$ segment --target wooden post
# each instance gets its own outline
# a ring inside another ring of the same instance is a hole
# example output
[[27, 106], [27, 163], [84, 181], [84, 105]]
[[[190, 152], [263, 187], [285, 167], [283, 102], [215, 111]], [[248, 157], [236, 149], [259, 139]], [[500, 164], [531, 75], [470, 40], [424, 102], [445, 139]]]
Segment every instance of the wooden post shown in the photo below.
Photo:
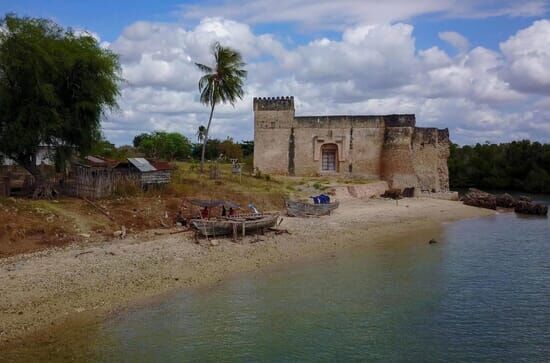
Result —
[[4, 178], [5, 196], [8, 197], [10, 197], [11, 189], [10, 181], [10, 177], [9, 175], [5, 177]]
[[233, 234], [233, 241], [236, 242], [237, 242], [237, 238], [238, 234], [237, 229], [237, 224], [234, 222], [232, 222]]
[[244, 240], [245, 234], [245, 223], [243, 220], [242, 225], [242, 236]]

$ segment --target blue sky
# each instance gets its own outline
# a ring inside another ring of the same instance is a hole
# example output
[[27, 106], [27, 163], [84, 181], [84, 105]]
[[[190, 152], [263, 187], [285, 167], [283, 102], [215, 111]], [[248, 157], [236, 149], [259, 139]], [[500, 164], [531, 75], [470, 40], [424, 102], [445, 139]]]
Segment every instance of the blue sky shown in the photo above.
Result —
[[[192, 25], [196, 24], [197, 20], [189, 20], [183, 19], [183, 8], [187, 5], [204, 3], [204, 1], [167, 0], [159, 1], [129, 0], [101, 0], [87, 1], [53, 0], [44, 1], [36, 0], [0, 0], [0, 13], [14, 12], [20, 15], [49, 18], [66, 26], [89, 29], [97, 33], [104, 40], [113, 42], [127, 25], [137, 21], [169, 22], [178, 21]], [[420, 48], [438, 45], [448, 48], [436, 35], [440, 32], [451, 29], [462, 34], [471, 39], [476, 39], [474, 44], [496, 49], [499, 42], [532, 23], [534, 19], [544, 18], [547, 14], [542, 14], [538, 16], [520, 17], [500, 16], [480, 19], [458, 18], [449, 18], [441, 14], [434, 13], [413, 18], [408, 21], [415, 26], [414, 34]], [[253, 29], [261, 33], [273, 33], [278, 35], [282, 38], [291, 37], [298, 45], [318, 37], [339, 38], [339, 32], [322, 29], [301, 29], [299, 24], [288, 22], [282, 23], [254, 24]]]
[[413, 2], [408, 0], [364, 1], [291, 0], [193, 1], [123, 1], [0, 0], [0, 12], [51, 19], [65, 26], [87, 30], [97, 35], [103, 45], [120, 54], [125, 80], [120, 101], [121, 109], [104, 122], [105, 136], [119, 144], [128, 143], [137, 132], [165, 129], [183, 132], [192, 138], [197, 127], [204, 122], [207, 112], [197, 101], [196, 81], [199, 75], [193, 67], [193, 61], [208, 61], [208, 45], [218, 39], [241, 50], [249, 66], [246, 98], [234, 108], [222, 106], [216, 116], [214, 131], [216, 137], [252, 138], [251, 100], [253, 96], [294, 95], [297, 99], [297, 113], [379, 113], [416, 112], [419, 125], [451, 128], [451, 138], [460, 143], [471, 143], [487, 140], [495, 142], [527, 137], [548, 142], [550, 137], [550, 40], [544, 41], [550, 33], [549, 1], [533, 0], [428, 0]]

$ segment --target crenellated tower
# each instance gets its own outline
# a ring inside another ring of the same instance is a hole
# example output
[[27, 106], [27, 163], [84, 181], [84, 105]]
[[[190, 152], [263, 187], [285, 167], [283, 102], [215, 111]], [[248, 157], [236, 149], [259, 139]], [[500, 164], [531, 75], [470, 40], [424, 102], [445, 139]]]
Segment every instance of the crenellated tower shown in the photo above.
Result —
[[293, 139], [293, 127], [295, 112], [293, 97], [260, 97], [253, 100], [254, 118], [254, 137], [255, 141], [254, 164], [254, 168], [269, 165], [269, 172], [279, 174], [293, 174], [293, 166], [291, 162], [289, 166], [289, 160], [293, 160], [292, 155], [294, 142]]

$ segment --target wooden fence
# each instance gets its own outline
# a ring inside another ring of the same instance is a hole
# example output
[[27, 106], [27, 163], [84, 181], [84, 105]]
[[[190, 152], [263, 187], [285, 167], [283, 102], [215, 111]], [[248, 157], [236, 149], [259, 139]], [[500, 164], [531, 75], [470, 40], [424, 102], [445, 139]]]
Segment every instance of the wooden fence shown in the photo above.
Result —
[[141, 186], [139, 174], [122, 172], [110, 169], [97, 169], [75, 168], [69, 177], [64, 180], [61, 185], [64, 194], [77, 197], [83, 197], [91, 199], [97, 199], [110, 196], [118, 190], [125, 188], [140, 188]]

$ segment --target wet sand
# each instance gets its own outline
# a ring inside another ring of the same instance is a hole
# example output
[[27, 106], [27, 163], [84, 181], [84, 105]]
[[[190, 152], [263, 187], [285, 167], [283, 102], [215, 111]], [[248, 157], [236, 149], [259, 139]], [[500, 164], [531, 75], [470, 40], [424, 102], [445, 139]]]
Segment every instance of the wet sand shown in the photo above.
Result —
[[392, 200], [377, 199], [363, 200], [345, 200], [331, 216], [305, 219], [285, 217], [279, 228], [288, 230], [291, 234], [252, 236], [236, 244], [228, 239], [218, 239], [219, 244], [213, 246], [205, 240], [197, 245], [189, 233], [156, 235], [152, 232], [96, 245], [74, 246], [7, 258], [0, 260], [0, 346], [16, 344], [30, 336], [62, 326], [71, 321], [97, 319], [119, 309], [181, 288], [212, 284], [237, 273], [253, 271], [271, 266], [313, 258], [350, 247], [359, 247], [373, 242], [407, 235], [416, 230], [436, 227], [443, 222], [494, 214], [494, 211], [465, 206], [458, 202], [430, 199], [403, 199], [397, 204]]

